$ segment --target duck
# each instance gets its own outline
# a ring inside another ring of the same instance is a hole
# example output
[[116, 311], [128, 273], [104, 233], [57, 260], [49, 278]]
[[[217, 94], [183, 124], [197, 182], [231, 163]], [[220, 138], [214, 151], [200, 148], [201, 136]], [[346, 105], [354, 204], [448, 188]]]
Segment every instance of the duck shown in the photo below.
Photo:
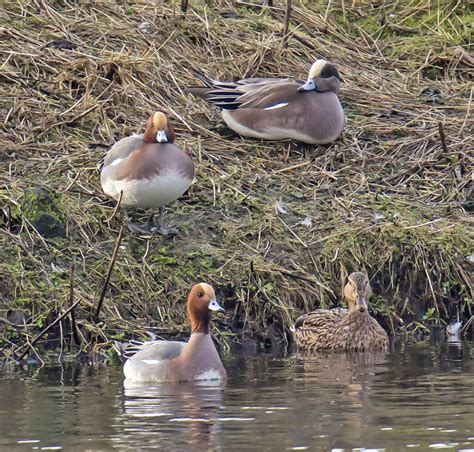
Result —
[[217, 301], [214, 289], [208, 283], [198, 283], [192, 287], [187, 299], [187, 312], [191, 329], [191, 334], [188, 342], [176, 341], [152, 340], [139, 343], [135, 341], [127, 343], [114, 342], [114, 347], [121, 359], [125, 361], [123, 369], [127, 386], [144, 383], [175, 382], [191, 382], [209, 380], [225, 381], [227, 375], [209, 331], [212, 312], [224, 312], [224, 308]]
[[372, 290], [367, 273], [362, 272], [353, 272], [349, 276], [343, 292], [348, 305], [348, 309], [341, 308], [329, 309], [317, 309], [298, 318], [291, 329], [298, 349], [305, 352], [312, 352], [324, 350], [353, 352], [384, 351], [388, 350], [389, 341], [388, 334], [368, 312], [368, 302], [372, 294]]
[[159, 209], [159, 216], [155, 217], [154, 226], [134, 224], [129, 220], [128, 227], [131, 232], [139, 234], [159, 233], [166, 235], [170, 232], [163, 226], [164, 207], [181, 197], [191, 185], [194, 179], [194, 165], [190, 157], [182, 150], [174, 144], [175, 134], [172, 126], [166, 115], [158, 110], [149, 116], [143, 134], [133, 135], [122, 139], [115, 143], [105, 156], [100, 175], [100, 180], [103, 192], [112, 199], [120, 201], [120, 205], [125, 211], [130, 208], [148, 208]]
[[204, 99], [220, 108], [222, 118], [229, 128], [242, 136], [267, 140], [285, 140], [290, 139], [309, 144], [329, 144], [336, 140], [342, 133], [345, 123], [345, 116], [337, 94], [342, 79], [335, 65], [324, 59], [317, 59], [310, 69], [306, 82], [289, 78], [250, 78], [231, 83], [212, 80], [201, 74], [196, 75], [205, 85], [204, 87], [188, 87], [188, 92]]

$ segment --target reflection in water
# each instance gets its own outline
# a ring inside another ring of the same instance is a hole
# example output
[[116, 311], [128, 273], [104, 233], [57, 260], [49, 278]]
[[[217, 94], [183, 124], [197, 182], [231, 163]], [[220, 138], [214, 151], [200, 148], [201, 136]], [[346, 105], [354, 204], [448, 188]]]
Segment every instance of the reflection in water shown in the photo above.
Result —
[[[223, 399], [223, 385], [219, 382], [201, 382], [197, 384], [182, 383], [178, 384], [164, 384], [153, 386], [132, 386], [124, 389], [123, 410], [116, 422], [125, 428], [121, 428], [111, 437], [118, 447], [137, 448], [142, 447], [144, 437], [149, 446], [177, 448], [181, 442], [195, 450], [220, 450], [218, 439], [219, 426], [216, 422], [217, 414]], [[175, 425], [179, 425], [184, 437], [176, 439], [171, 433]], [[145, 424], [142, 419], [148, 419]]]
[[468, 450], [474, 448], [474, 400], [472, 396], [474, 387], [473, 344], [451, 344], [433, 339], [431, 343], [399, 343], [389, 354], [332, 354], [275, 356], [267, 355], [253, 356], [237, 355], [227, 356], [224, 361], [229, 377], [226, 387], [184, 384], [124, 387], [122, 368], [103, 365], [0, 369], [0, 451], [37, 450], [47, 447], [61, 447], [66, 450], [223, 450], [291, 450], [297, 448], [326, 451], [339, 448], [346, 451], [366, 448], [399, 451], [416, 446], [415, 451], [442, 447], [448, 450]]

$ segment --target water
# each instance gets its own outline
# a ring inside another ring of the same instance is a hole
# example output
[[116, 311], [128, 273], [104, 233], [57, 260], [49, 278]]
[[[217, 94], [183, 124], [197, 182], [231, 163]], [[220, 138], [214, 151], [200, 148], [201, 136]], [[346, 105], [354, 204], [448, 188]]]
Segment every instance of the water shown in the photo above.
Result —
[[121, 368], [107, 365], [48, 367], [28, 367], [2, 370], [0, 374], [0, 451], [59, 450], [204, 450], [243, 451], [314, 450], [318, 451], [345, 450], [427, 451], [441, 448], [448, 450], [474, 450], [474, 344], [465, 344], [463, 350], [447, 349], [446, 343], [435, 346], [424, 343], [396, 345], [394, 351], [386, 355], [320, 355], [308, 358], [293, 354], [281, 357], [266, 355], [249, 356], [237, 355], [228, 356], [223, 360], [230, 376], [226, 386], [165, 385], [136, 389], [123, 389]]

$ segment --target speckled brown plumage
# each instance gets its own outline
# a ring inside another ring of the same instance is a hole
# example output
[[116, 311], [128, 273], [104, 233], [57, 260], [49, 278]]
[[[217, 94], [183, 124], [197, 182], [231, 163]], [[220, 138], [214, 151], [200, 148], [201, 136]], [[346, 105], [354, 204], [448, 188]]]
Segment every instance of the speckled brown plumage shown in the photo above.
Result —
[[349, 351], [360, 351], [387, 350], [389, 342], [387, 333], [368, 312], [367, 302], [372, 292], [366, 273], [356, 272], [349, 275], [349, 280], [344, 289], [344, 295], [347, 301], [349, 309], [338, 308], [329, 310], [323, 309], [318, 309], [298, 318], [293, 328], [295, 341], [299, 349], [308, 352], [312, 352], [320, 350]]

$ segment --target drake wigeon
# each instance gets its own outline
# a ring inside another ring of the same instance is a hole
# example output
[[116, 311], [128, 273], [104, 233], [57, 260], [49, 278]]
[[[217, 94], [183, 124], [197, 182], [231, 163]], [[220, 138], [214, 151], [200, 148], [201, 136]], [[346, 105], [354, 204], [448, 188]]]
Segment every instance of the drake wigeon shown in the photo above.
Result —
[[213, 288], [205, 283], [199, 283], [192, 287], [187, 300], [187, 311], [191, 328], [191, 335], [188, 342], [155, 340], [137, 344], [136, 342], [124, 345], [116, 342], [114, 346], [121, 357], [128, 358], [123, 368], [127, 383], [137, 383], [176, 382], [202, 380], [226, 380], [226, 373], [209, 332], [209, 328], [211, 317], [211, 311], [224, 311], [217, 301]]
[[367, 274], [360, 272], [355, 272], [349, 275], [348, 282], [344, 289], [344, 295], [349, 309], [338, 308], [334, 309], [319, 309], [299, 317], [292, 328], [296, 344], [301, 351], [311, 352], [322, 350], [361, 351], [373, 351], [377, 350], [384, 351], [388, 349], [389, 341], [387, 333], [369, 313], [367, 304], [372, 292]]
[[158, 232], [166, 234], [166, 230], [163, 226], [164, 206], [178, 199], [190, 186], [194, 178], [194, 165], [189, 156], [174, 144], [175, 135], [172, 126], [163, 112], [154, 112], [147, 121], [144, 134], [127, 137], [114, 144], [105, 157], [100, 177], [102, 188], [105, 194], [118, 201], [122, 192], [121, 206], [125, 208], [159, 208], [160, 215], [153, 228], [129, 223], [130, 232], [141, 233]]
[[271, 140], [292, 139], [311, 144], [325, 144], [333, 142], [342, 132], [345, 122], [345, 116], [337, 95], [340, 84], [342, 80], [336, 67], [325, 60], [319, 59], [312, 65], [306, 82], [290, 79], [261, 78], [241, 80], [235, 83], [228, 83], [211, 80], [201, 75], [197, 76], [205, 83], [206, 87], [190, 87], [188, 91], [218, 106], [221, 110], [222, 118], [231, 129], [243, 136]]

